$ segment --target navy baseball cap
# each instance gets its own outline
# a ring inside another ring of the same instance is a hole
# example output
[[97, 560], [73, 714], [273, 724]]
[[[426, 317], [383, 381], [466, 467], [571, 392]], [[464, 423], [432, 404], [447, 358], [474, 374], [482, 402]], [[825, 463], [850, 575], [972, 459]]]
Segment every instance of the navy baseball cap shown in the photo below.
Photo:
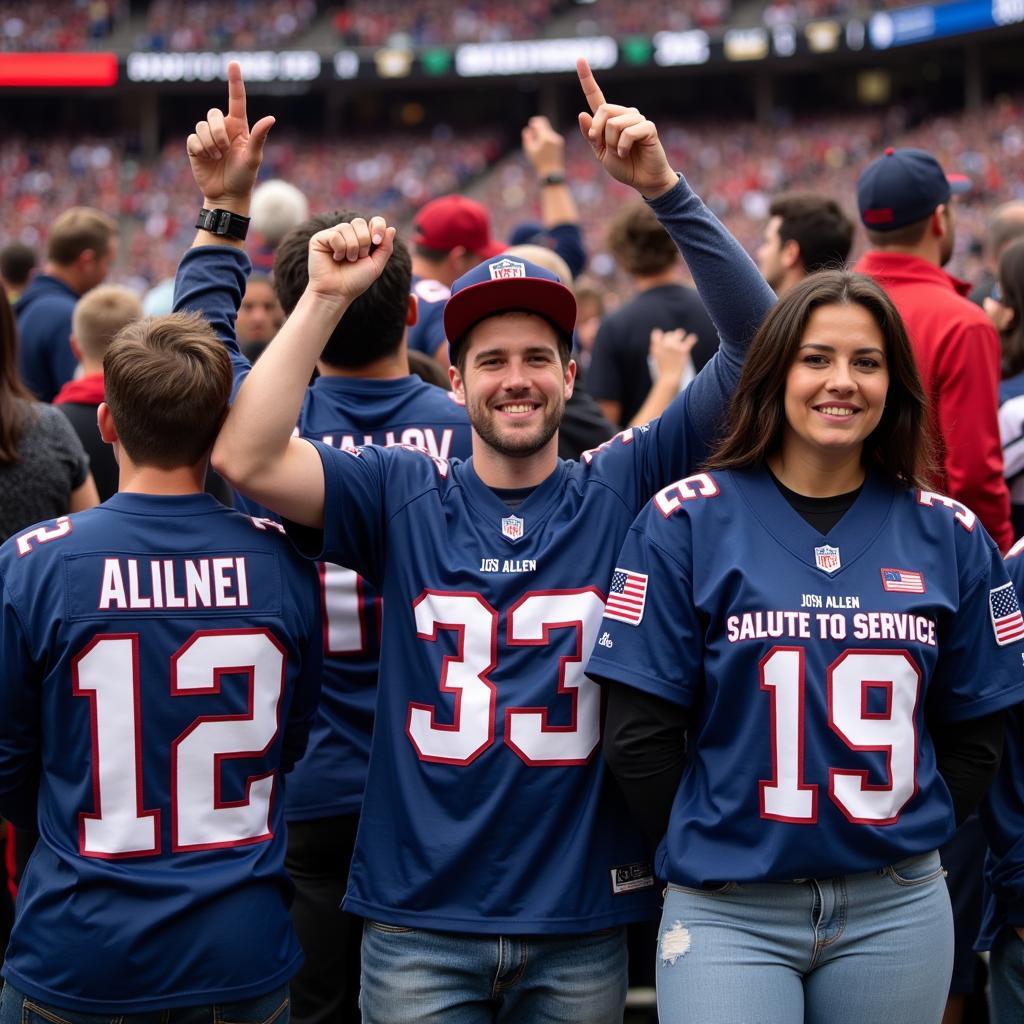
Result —
[[947, 176], [934, 156], [924, 150], [909, 148], [890, 148], [865, 168], [858, 181], [858, 206], [862, 222], [869, 229], [882, 232], [896, 230], [925, 219], [940, 205], [946, 203], [951, 195], [969, 191], [971, 181], [963, 175]]
[[556, 330], [570, 337], [575, 327], [577, 308], [574, 293], [561, 282], [556, 274], [528, 260], [507, 255], [498, 255], [478, 265], [455, 281], [444, 309], [443, 317], [446, 336], [449, 340], [449, 355], [454, 363], [453, 349], [476, 324], [491, 316], [508, 312], [526, 312], [545, 318]]

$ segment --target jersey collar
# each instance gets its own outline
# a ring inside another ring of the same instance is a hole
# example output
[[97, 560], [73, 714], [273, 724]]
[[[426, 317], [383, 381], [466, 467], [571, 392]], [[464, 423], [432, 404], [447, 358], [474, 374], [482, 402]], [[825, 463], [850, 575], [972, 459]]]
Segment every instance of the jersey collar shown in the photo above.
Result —
[[815, 548], [827, 543], [840, 549], [841, 567], [829, 575], [837, 577], [853, 564], [871, 545], [884, 528], [891, 514], [897, 490], [879, 474], [869, 470], [860, 494], [847, 512], [826, 535], [811, 526], [789, 503], [775, 485], [766, 469], [735, 471], [734, 476], [737, 487], [753, 514], [772, 537], [798, 559], [816, 569]]

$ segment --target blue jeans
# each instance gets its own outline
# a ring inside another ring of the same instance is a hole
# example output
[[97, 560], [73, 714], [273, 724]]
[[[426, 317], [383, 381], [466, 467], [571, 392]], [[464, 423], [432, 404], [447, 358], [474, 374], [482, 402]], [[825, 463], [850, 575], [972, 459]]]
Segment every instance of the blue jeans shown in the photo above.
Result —
[[860, 1024], [883, 1021], [898, 1024], [939, 1024], [952, 972], [953, 928], [949, 897], [937, 852], [927, 854], [875, 871], [832, 878], [768, 883], [730, 883], [700, 891], [670, 884], [666, 891], [657, 956], [657, 993], [661, 1024], [751, 1024]]
[[288, 986], [283, 986], [259, 997], [235, 1002], [132, 1013], [96, 1013], [65, 1009], [38, 1001], [16, 989], [6, 982], [0, 995], [0, 1024], [225, 1024], [289, 1024], [290, 1006]]
[[367, 921], [363, 928], [361, 1002], [363, 1024], [561, 1024], [621, 1024], [627, 988], [626, 928], [569, 936], [481, 936], [424, 931]]
[[992, 1024], [1024, 1024], [1024, 943], [1012, 927], [1006, 926], [1001, 930], [992, 947], [989, 965], [990, 987], [990, 1008]]

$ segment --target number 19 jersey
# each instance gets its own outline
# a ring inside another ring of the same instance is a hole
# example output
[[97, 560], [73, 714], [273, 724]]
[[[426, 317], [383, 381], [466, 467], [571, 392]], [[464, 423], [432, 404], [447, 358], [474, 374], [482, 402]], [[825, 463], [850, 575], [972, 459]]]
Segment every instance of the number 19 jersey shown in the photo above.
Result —
[[26, 531], [0, 548], [0, 658], [0, 811], [20, 825], [38, 827], [40, 838], [23, 877], [3, 974], [15, 987], [44, 1002], [85, 1012], [119, 1014], [253, 998], [287, 982], [302, 960], [288, 912], [292, 886], [284, 871], [283, 773], [302, 755], [321, 682], [321, 631], [316, 575], [276, 528], [230, 511], [206, 495], [159, 496], [119, 493], [97, 508]]
[[832, 876], [874, 869], [942, 845], [954, 832], [953, 808], [925, 724], [925, 713], [950, 722], [988, 715], [1024, 698], [1024, 620], [998, 551], [972, 511], [943, 495], [892, 487], [870, 472], [855, 503], [824, 537], [799, 516], [764, 470], [703, 474], [680, 481], [659, 493], [638, 519], [616, 561], [621, 593], [608, 607], [587, 674], [624, 683], [691, 709], [690, 755], [656, 861], [659, 876], [684, 885]]

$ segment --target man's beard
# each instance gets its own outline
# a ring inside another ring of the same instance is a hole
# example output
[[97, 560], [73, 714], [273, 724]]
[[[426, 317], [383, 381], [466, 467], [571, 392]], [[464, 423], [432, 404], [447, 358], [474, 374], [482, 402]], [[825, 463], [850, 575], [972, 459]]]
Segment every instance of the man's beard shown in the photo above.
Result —
[[467, 408], [472, 427], [487, 445], [499, 453], [512, 458], [527, 458], [542, 450], [550, 441], [559, 428], [564, 412], [564, 402], [557, 406], [548, 408], [544, 416], [539, 433], [518, 433], [512, 430], [503, 435], [496, 424], [494, 415], [480, 415], [475, 407]]

